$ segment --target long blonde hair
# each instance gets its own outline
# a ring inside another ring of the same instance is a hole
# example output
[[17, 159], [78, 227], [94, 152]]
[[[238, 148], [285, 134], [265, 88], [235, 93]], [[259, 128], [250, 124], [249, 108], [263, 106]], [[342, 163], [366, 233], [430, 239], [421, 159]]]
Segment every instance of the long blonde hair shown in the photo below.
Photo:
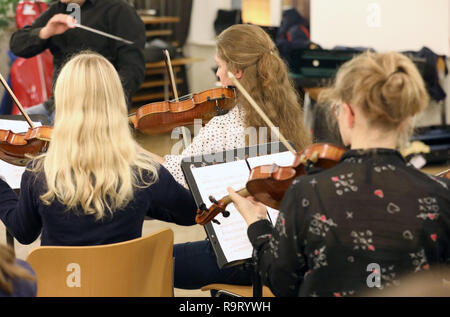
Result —
[[97, 219], [103, 218], [107, 212], [111, 213], [126, 206], [133, 198], [134, 188], [148, 186], [157, 181], [157, 173], [159, 166], [154, 160], [144, 154], [132, 136], [128, 123], [126, 102], [122, 86], [117, 72], [109, 61], [97, 53], [84, 52], [70, 59], [62, 69], [57, 79], [54, 90], [55, 104], [55, 123], [48, 151], [35, 159], [35, 170], [43, 170], [45, 175], [47, 191], [41, 195], [41, 200], [48, 205], [56, 198], [69, 209], [79, 207], [87, 214], [94, 214]]
[[[343, 64], [337, 72], [334, 85], [320, 94], [319, 101], [331, 105], [337, 102], [344, 102], [360, 108], [373, 126], [389, 130], [395, 129], [403, 122], [423, 110], [428, 104], [429, 97], [423, 79], [414, 63], [405, 55], [397, 52], [377, 53], [366, 51]], [[412, 131], [412, 120], [408, 123], [400, 136], [399, 145], [404, 142]]]
[[[303, 124], [303, 116], [300, 97], [289, 78], [286, 63], [280, 58], [277, 48], [268, 34], [260, 27], [255, 25], [237, 24], [226, 29], [217, 37], [217, 54], [227, 65], [228, 70], [234, 72], [238, 70], [244, 70], [239, 82], [247, 91], [279, 130], [283, 136], [294, 143], [299, 152], [311, 143], [311, 137]], [[244, 109], [246, 127], [265, 128], [266, 124], [243, 95], [238, 94], [237, 100], [239, 105]]]
[[0, 245], [0, 290], [9, 294], [13, 294], [13, 279], [25, 279], [31, 281], [35, 281], [36, 277], [24, 268], [16, 264], [16, 259], [14, 251], [11, 247], [4, 245]]

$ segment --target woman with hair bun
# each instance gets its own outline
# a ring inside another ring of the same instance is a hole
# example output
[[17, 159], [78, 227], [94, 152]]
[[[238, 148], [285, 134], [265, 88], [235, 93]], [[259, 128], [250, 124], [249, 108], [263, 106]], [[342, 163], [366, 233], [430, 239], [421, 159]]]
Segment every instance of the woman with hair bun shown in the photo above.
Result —
[[243, 198], [229, 188], [230, 196], [248, 224], [248, 236], [256, 251], [255, 257], [259, 264], [259, 271], [262, 281], [276, 296], [357, 296], [373, 289], [370, 294], [383, 294], [383, 290], [394, 289], [400, 285], [403, 277], [425, 271], [432, 273], [432, 282], [439, 285], [450, 278], [443, 273], [450, 260], [450, 180], [425, 174], [408, 164], [397, 150], [407, 135], [414, 116], [427, 107], [428, 99], [423, 80], [415, 66], [409, 58], [399, 53], [374, 53], [366, 52], [345, 63], [338, 71], [334, 85], [320, 97], [332, 106], [343, 142], [350, 148], [341, 158], [336, 166], [317, 173], [297, 178], [285, 194], [275, 228], [266, 219], [265, 207], [249, 198]]

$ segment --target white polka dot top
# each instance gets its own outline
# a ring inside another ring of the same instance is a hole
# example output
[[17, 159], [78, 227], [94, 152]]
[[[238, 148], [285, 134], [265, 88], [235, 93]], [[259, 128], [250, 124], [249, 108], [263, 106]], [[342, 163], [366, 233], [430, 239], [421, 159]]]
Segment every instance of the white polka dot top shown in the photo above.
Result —
[[173, 176], [177, 182], [187, 187], [183, 173], [181, 169], [181, 162], [182, 158], [187, 157], [229, 150], [237, 148], [245, 147], [244, 120], [244, 112], [237, 106], [236, 106], [226, 114], [221, 116], [215, 116], [205, 125], [193, 139], [190, 145], [179, 155], [164, 155], [165, 161], [163, 165]]

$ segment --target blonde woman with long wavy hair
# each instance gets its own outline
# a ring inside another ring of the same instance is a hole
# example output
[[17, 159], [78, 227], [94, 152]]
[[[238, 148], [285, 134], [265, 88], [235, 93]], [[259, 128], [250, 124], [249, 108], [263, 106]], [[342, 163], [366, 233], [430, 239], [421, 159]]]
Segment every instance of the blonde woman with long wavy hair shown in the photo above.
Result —
[[22, 178], [21, 193], [18, 198], [5, 182], [0, 181], [0, 217], [16, 239], [25, 244], [33, 242], [42, 231], [41, 245], [87, 245], [113, 243], [141, 237], [143, 220], [146, 216], [183, 225], [195, 224], [196, 205], [190, 192], [176, 182], [168, 171], [152, 159], [134, 140], [128, 125], [126, 100], [117, 71], [109, 61], [96, 53], [85, 52], [70, 59], [61, 70], [55, 85], [54, 93], [56, 109], [55, 123], [48, 151], [32, 160]]

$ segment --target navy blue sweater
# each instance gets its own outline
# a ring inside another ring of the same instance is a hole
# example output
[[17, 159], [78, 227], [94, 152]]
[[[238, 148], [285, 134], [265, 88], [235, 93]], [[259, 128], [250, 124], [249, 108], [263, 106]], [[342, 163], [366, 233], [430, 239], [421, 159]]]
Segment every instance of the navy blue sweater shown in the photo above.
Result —
[[65, 206], [55, 199], [48, 207], [38, 197], [46, 191], [45, 178], [43, 174], [35, 174], [27, 170], [22, 175], [20, 197], [0, 178], [0, 219], [19, 242], [23, 244], [29, 244], [36, 240], [42, 232], [41, 245], [58, 245], [75, 246], [108, 244], [120, 242], [141, 237], [142, 233], [143, 222], [146, 216], [151, 218], [183, 225], [195, 225], [195, 216], [197, 207], [190, 191], [178, 184], [167, 170], [162, 165], [159, 170], [159, 180], [155, 184], [135, 191], [133, 200], [124, 208], [100, 220], [96, 220], [94, 215], [85, 215], [81, 210], [67, 210]]

